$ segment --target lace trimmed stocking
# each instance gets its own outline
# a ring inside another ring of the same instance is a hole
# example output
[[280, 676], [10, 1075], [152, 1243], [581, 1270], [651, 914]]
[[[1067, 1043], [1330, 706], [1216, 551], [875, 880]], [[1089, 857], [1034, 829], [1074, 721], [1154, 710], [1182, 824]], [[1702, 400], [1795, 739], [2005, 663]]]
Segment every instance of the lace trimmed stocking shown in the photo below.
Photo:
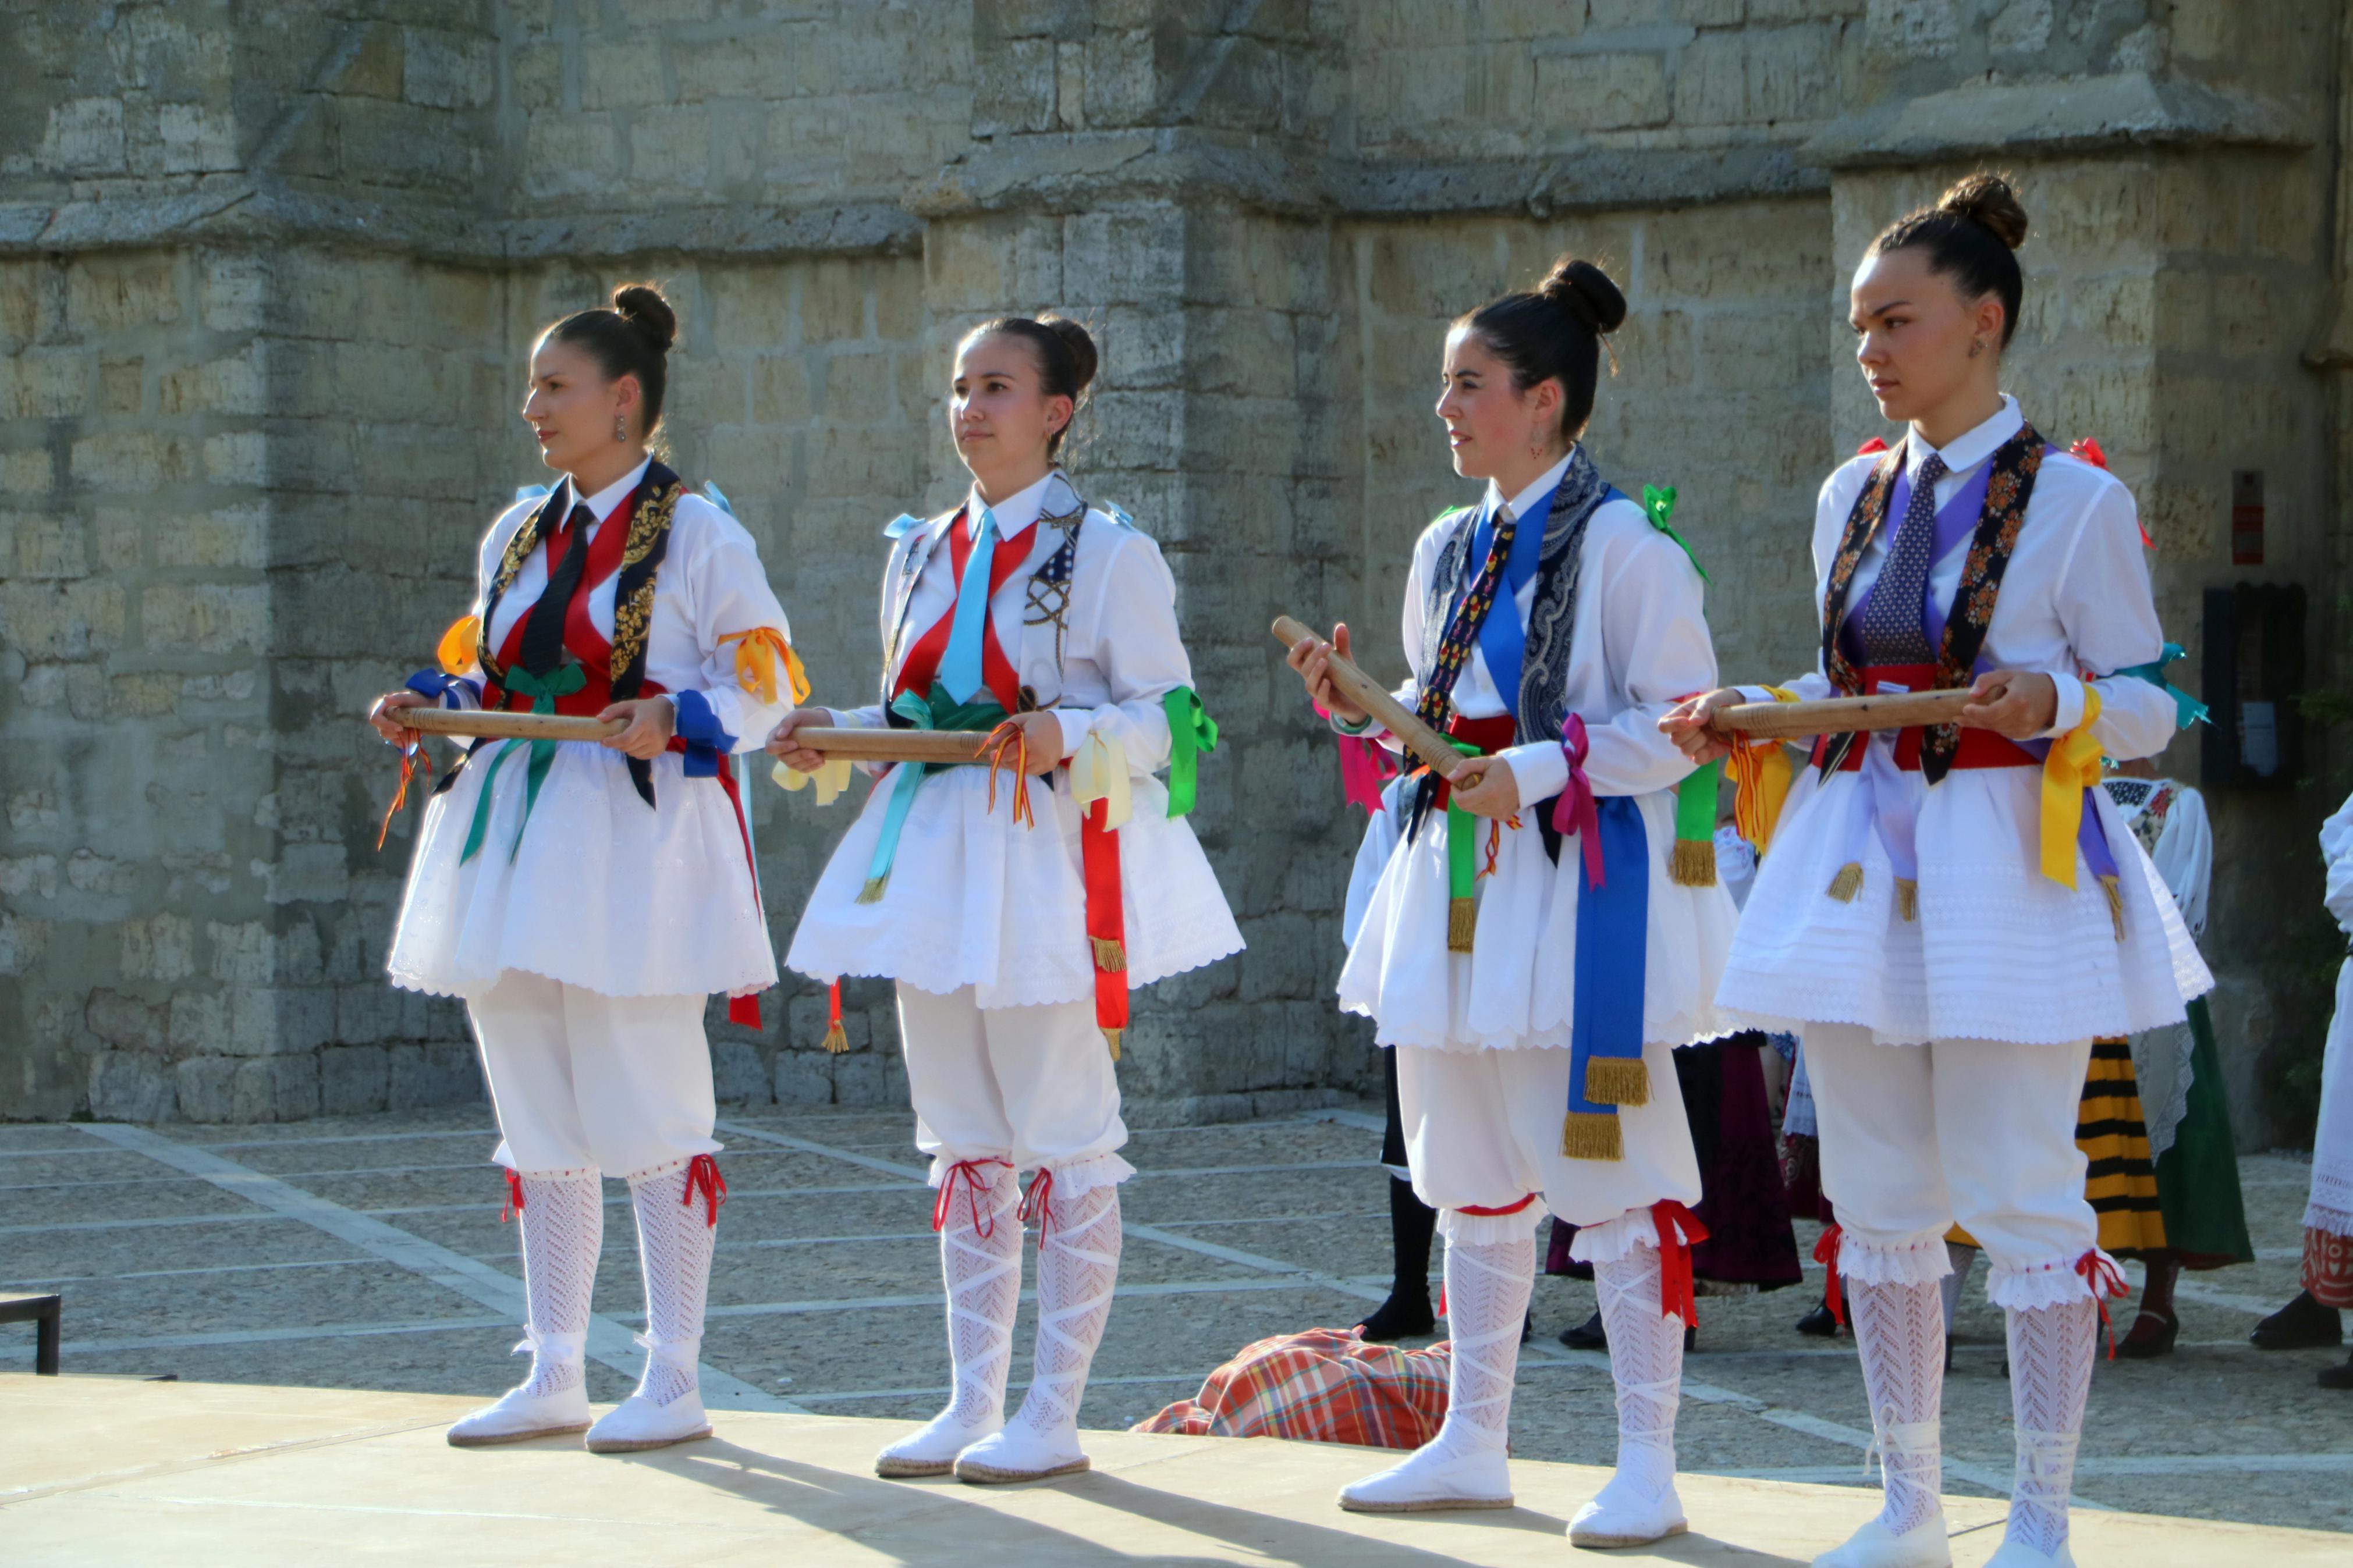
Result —
[[1535, 1244], [1532, 1233], [1524, 1233], [1519, 1239], [1499, 1243], [1467, 1243], [1450, 1238], [1444, 1257], [1446, 1303], [1451, 1345], [1448, 1407], [1440, 1432], [1426, 1448], [1451, 1452], [1503, 1451], [1506, 1446], [1518, 1352], [1534, 1279]]
[[2068, 1500], [2096, 1350], [2099, 1303], [2085, 1298], [2056, 1305], [2008, 1312], [2008, 1336], [2017, 1447], [2016, 1469], [2006, 1540], [2052, 1556], [2069, 1538]]
[[522, 1391], [535, 1396], [557, 1394], [579, 1385], [585, 1381], [585, 1347], [595, 1278], [601, 1247], [604, 1217], [600, 1177], [591, 1174], [566, 1178], [517, 1177], [514, 1184], [523, 1201], [519, 1214], [527, 1311], [527, 1343], [533, 1349], [533, 1363]]
[[1000, 1426], [1020, 1290], [1022, 1228], [1018, 1214], [1019, 1189], [1014, 1168], [999, 1160], [958, 1163], [945, 1179], [938, 1211], [942, 1271], [947, 1297], [947, 1323], [954, 1386], [944, 1417], [964, 1429], [985, 1432]]
[[1036, 1180], [1048, 1185], [1039, 1207], [1038, 1292], [1039, 1317], [1031, 1382], [1015, 1420], [1039, 1438], [1074, 1432], [1092, 1356], [1100, 1346], [1111, 1308], [1122, 1249], [1121, 1214], [1117, 1185], [1103, 1185], [1065, 1198], [1052, 1189], [1050, 1173], [1041, 1172]]
[[1881, 1461], [1885, 1502], [1878, 1521], [1899, 1536], [1936, 1516], [1941, 1508], [1941, 1397], [1946, 1336], [1942, 1294], [1938, 1283], [1867, 1283], [1850, 1279], [1846, 1283], [1848, 1310], [1858, 1344]]
[[1656, 1247], [1636, 1245], [1614, 1260], [1593, 1264], [1597, 1293], [1608, 1339], [1619, 1421], [1617, 1474], [1654, 1493], [1672, 1484], [1675, 1472], [1674, 1430], [1680, 1394], [1684, 1323], [1662, 1313], [1662, 1259]]
[[691, 1166], [665, 1172], [631, 1184], [647, 1303], [648, 1332], [639, 1341], [650, 1352], [638, 1393], [660, 1406], [698, 1389], [696, 1372], [715, 1237], [706, 1203], [714, 1201], [690, 1193]]

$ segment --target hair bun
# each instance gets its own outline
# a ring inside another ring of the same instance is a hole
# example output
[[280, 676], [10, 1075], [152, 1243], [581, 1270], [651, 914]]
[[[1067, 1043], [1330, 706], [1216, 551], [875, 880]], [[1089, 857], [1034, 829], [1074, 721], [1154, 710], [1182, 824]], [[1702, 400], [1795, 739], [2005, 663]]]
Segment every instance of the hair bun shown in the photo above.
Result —
[[675, 341], [677, 323], [675, 311], [658, 288], [649, 282], [617, 285], [611, 293], [611, 306], [659, 352], [667, 352]]
[[1620, 289], [1599, 267], [1580, 258], [1565, 256], [1557, 258], [1536, 291], [1599, 332], [1612, 331], [1624, 322], [1628, 306]]
[[1096, 374], [1099, 365], [1099, 353], [1091, 333], [1078, 321], [1055, 314], [1049, 313], [1038, 319], [1039, 324], [1053, 333], [1068, 350], [1071, 358], [1075, 395], [1084, 393]]
[[2008, 180], [1999, 174], [1980, 171], [1965, 177], [1947, 190], [1937, 203], [1937, 208], [1974, 222], [1990, 232], [2007, 247], [2015, 251], [2027, 237], [2028, 216]]

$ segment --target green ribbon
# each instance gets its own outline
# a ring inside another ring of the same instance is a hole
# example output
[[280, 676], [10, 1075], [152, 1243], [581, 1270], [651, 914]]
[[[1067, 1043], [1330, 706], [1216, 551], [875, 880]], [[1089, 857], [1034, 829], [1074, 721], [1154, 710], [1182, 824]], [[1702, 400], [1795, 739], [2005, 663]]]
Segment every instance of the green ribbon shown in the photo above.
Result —
[[[486, 834], [494, 783], [502, 763], [521, 748], [529, 747], [524, 805], [509, 854], [511, 862], [519, 848], [520, 839], [561, 742], [509, 740], [494, 754], [485, 773], [461, 854], [461, 865], [478, 854]], [[531, 713], [554, 715], [557, 698], [583, 689], [586, 672], [577, 661], [567, 661], [543, 678], [518, 667], [508, 671], [503, 683], [507, 690], [532, 698]]]
[[1667, 536], [1683, 549], [1704, 582], [1710, 579], [1690, 544], [1670, 524], [1678, 492], [1673, 486], [1662, 487], [1645, 484], [1643, 488], [1641, 505], [1654, 528]]
[[2118, 670], [2119, 677], [2135, 677], [2158, 686], [2175, 700], [2178, 727], [2185, 729], [2195, 723], [2209, 721], [2210, 711], [2206, 705], [2166, 679], [2164, 670], [2171, 662], [2186, 658], [2186, 650], [2179, 645], [2165, 643], [2158, 658], [2145, 664]]
[[[910, 727], [922, 731], [987, 731], [995, 729], [1008, 715], [994, 700], [959, 703], [948, 695], [944, 684], [934, 683], [928, 700], [912, 691], [902, 692], [890, 706], [890, 711], [907, 721]], [[955, 764], [904, 763], [898, 765], [892, 794], [869, 868], [866, 883], [858, 899], [861, 902], [878, 902], [892, 868], [903, 823], [924, 778], [932, 773]]]
[[1678, 786], [1676, 795], [1675, 836], [1679, 841], [1712, 842], [1715, 827], [1722, 763], [1718, 760], [1695, 770]]
[[[1456, 804], [1455, 792], [1450, 787], [1447, 797], [1448, 856], [1450, 899], [1466, 900], [1474, 897], [1477, 870], [1476, 816]], [[1451, 742], [1466, 758], [1484, 754], [1474, 745], [1458, 741]]]
[[1171, 733], [1171, 751], [1167, 782], [1168, 798], [1166, 816], [1172, 819], [1190, 814], [1196, 804], [1199, 754], [1214, 751], [1219, 742], [1219, 726], [1208, 717], [1197, 692], [1191, 687], [1178, 687], [1165, 694], [1163, 701]]

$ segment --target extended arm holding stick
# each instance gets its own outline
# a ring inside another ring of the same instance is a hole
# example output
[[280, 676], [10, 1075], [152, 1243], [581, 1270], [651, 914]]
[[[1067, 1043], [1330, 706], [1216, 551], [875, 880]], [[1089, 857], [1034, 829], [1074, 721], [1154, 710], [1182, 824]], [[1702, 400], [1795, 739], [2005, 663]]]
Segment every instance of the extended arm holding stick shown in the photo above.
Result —
[[1746, 703], [1720, 710], [1715, 716], [1714, 727], [1759, 737], [1802, 737], [1841, 732], [1864, 732], [1952, 723], [1974, 699], [1968, 688], [1909, 693], [1887, 693], [1807, 701]]
[[[1326, 656], [1332, 684], [1399, 741], [1413, 756], [1449, 780], [1466, 760], [1443, 735], [1398, 703], [1387, 689], [1343, 655], [1334, 651]], [[1272, 625], [1272, 636], [1289, 648], [1303, 640], [1320, 637], [1315, 631], [1292, 616], [1278, 616]]]
[[[807, 727], [795, 732], [797, 742], [833, 757], [862, 762], [917, 762], [949, 764], [982, 762], [987, 735], [978, 732], [852, 728]], [[627, 726], [623, 721], [602, 721], [588, 716], [546, 715], [505, 710], [415, 708], [400, 710], [398, 722], [422, 732], [459, 736], [597, 742], [619, 733]]]

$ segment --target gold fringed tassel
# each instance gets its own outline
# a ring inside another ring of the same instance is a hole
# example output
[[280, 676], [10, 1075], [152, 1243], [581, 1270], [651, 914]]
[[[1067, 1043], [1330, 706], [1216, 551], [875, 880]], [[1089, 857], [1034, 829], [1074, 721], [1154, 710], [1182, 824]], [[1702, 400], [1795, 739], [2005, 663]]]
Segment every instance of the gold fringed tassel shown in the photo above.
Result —
[[1608, 1058], [1596, 1056], [1588, 1058], [1585, 1068], [1584, 1099], [1592, 1103], [1627, 1107], [1646, 1105], [1650, 1099], [1650, 1087], [1646, 1065], [1641, 1058]]
[[2116, 942], [2122, 942], [2125, 939], [2124, 915], [2118, 878], [2114, 875], [2101, 875], [2099, 879], [2108, 906]]
[[1895, 879], [1895, 902], [1900, 918], [1906, 922], [1916, 921], [1918, 915], [1917, 880], [1899, 878]]
[[1680, 838], [1674, 841], [1671, 867], [1672, 880], [1680, 887], [1710, 887], [1716, 885], [1717, 878], [1715, 844], [1707, 839], [1691, 840]]
[[1118, 939], [1091, 938], [1095, 965], [1099, 972], [1110, 973], [1124, 973], [1127, 966], [1123, 942]]
[[1863, 872], [1859, 863], [1850, 862], [1843, 866], [1833, 879], [1827, 890], [1829, 896], [1841, 902], [1852, 902], [1862, 887]]
[[1448, 929], [1448, 948], [1450, 952], [1468, 953], [1473, 951], [1477, 907], [1475, 899], [1458, 898], [1450, 900]]
[[1567, 1158], [1616, 1161], [1623, 1158], [1622, 1133], [1615, 1113], [1571, 1111], [1566, 1113], [1560, 1152]]
[[868, 878], [855, 901], [862, 905], [870, 905], [881, 902], [888, 878]]
[[1106, 1027], [1103, 1031], [1112, 1060], [1116, 1062], [1121, 1058], [1123, 1029], [1116, 1027]]
[[822, 1042], [824, 1049], [829, 1054], [838, 1055], [848, 1053], [849, 1047], [844, 1027], [838, 1020], [830, 1024]]

